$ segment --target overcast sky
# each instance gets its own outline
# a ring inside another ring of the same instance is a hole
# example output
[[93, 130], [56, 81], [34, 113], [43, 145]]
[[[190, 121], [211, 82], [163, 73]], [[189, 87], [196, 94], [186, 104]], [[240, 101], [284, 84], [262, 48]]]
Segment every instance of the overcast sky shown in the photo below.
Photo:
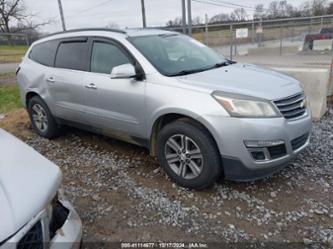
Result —
[[[110, 23], [117, 23], [121, 28], [128, 27], [140, 27], [142, 24], [140, 0], [62, 0], [67, 29], [87, 27], [104, 27]], [[163, 26], [169, 20], [181, 15], [181, 0], [145, 0], [147, 21], [147, 26]], [[61, 26], [57, 2], [57, 0], [23, 0], [27, 8], [30, 12], [35, 14], [42, 20], [53, 20], [52, 24], [43, 27], [42, 31], [50, 32], [61, 31]], [[203, 18], [207, 12], [209, 17], [219, 13], [230, 13], [235, 7], [230, 6], [230, 8], [211, 5], [192, 1], [192, 17], [199, 16]], [[219, 2], [227, 2], [240, 5], [251, 6], [262, 3], [267, 6], [272, 0], [222, 0]], [[298, 6], [307, 0], [289, 0], [288, 2]], [[250, 15], [253, 12], [247, 11]]]

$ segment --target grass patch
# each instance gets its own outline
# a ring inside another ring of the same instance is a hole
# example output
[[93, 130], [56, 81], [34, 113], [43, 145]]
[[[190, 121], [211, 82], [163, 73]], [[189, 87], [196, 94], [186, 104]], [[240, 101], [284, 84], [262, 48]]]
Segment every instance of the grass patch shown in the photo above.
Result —
[[16, 45], [12, 46], [6, 45], [0, 45], [0, 53], [4, 53], [5, 51], [8, 52], [18, 52], [25, 53], [27, 51], [28, 47], [29, 46], [23, 45]]
[[0, 80], [3, 79], [7, 79], [11, 78], [16, 77], [16, 73], [14, 72], [9, 72], [5, 73], [1, 73], [0, 76]]
[[3, 86], [0, 86], [0, 113], [7, 113], [14, 110], [19, 108], [22, 107], [20, 96], [19, 89], [17, 85], [7, 85]]
[[22, 58], [25, 54], [28, 48], [29, 47], [24, 45], [12, 46], [4, 45], [0, 45], [0, 63], [5, 63], [20, 62]]

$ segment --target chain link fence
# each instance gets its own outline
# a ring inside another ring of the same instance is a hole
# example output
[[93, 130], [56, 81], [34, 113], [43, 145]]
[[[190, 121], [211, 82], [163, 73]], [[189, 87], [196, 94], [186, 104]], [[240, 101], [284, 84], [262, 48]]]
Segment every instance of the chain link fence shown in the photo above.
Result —
[[[330, 55], [332, 51], [333, 25], [333, 14], [328, 16], [308, 17], [279, 19], [273, 20], [260, 20], [222, 24], [210, 24], [193, 26], [193, 37], [211, 47], [216, 49], [231, 59], [238, 56], [255, 54], [266, 55], [281, 55], [302, 54]], [[175, 28], [173, 30], [181, 31], [181, 29]]]
[[[310, 17], [290, 18], [270, 20], [258, 20], [221, 24], [216, 24], [196, 25], [192, 27], [192, 36], [196, 39], [215, 49], [217, 52], [232, 60], [240, 62], [260, 65], [293, 77], [300, 81], [310, 101], [314, 117], [319, 118], [325, 113], [327, 96], [333, 96], [333, 15], [325, 15], [327, 16]], [[182, 28], [171, 29], [181, 32]]]
[[29, 36], [28, 34], [22, 33], [0, 33], [0, 63], [15, 63], [20, 62], [30, 44], [31, 44], [33, 40]]

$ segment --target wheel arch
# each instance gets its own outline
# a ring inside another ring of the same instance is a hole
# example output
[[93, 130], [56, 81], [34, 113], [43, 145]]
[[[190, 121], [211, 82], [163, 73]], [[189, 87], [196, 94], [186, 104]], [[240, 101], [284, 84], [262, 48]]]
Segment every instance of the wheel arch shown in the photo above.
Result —
[[31, 99], [35, 96], [37, 96], [41, 97], [39, 93], [37, 91], [31, 90], [29, 91], [25, 94], [25, 106], [28, 107], [28, 104]]
[[206, 131], [211, 137], [215, 144], [217, 150], [219, 151], [219, 145], [214, 136], [215, 132], [209, 124], [192, 113], [174, 112], [168, 112], [170, 113], [165, 113], [158, 116], [153, 123], [153, 124], [150, 131], [150, 152], [151, 156], [156, 156], [157, 154], [157, 136], [159, 131], [166, 125], [177, 120], [186, 120], [192, 124], [193, 124], [200, 127]]

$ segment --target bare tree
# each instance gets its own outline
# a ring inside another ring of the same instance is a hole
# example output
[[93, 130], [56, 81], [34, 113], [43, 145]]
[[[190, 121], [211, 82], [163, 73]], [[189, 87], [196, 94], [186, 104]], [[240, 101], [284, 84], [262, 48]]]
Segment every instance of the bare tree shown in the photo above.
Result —
[[181, 17], [177, 17], [173, 20], [169, 20], [166, 24], [167, 27], [177, 27], [182, 25], [182, 19]]
[[120, 29], [120, 27], [118, 23], [114, 22], [109, 22], [106, 26], [106, 28], [113, 29]]
[[192, 24], [195, 25], [199, 25], [203, 23], [203, 19], [199, 16], [195, 16], [197, 17], [192, 18]]
[[[34, 23], [33, 20], [34, 14], [28, 14], [22, 0], [0, 0], [0, 31], [6, 33], [21, 32], [25, 31], [26, 32], [31, 32], [33, 29], [34, 31], [41, 26], [50, 23], [50, 21], [41, 23]], [[11, 45], [13, 45], [11, 36], [7, 36], [8, 42]]]
[[275, 0], [270, 3], [268, 9], [268, 14], [265, 16], [271, 19], [287, 17], [291, 17], [296, 16], [298, 15], [297, 11], [298, 10], [294, 8], [293, 5], [289, 4], [287, 0], [283, 0], [277, 1]]
[[292, 15], [293, 11], [293, 6], [290, 4], [288, 4], [287, 0], [281, 0], [283, 1], [279, 1], [278, 6], [278, 17], [287, 17]]
[[313, 15], [311, 16], [325, 15], [327, 12], [329, 7], [327, 3], [327, 0], [313, 0], [309, 1], [306, 1], [301, 7], [301, 13], [302, 11], [303, 15], [308, 16]]
[[327, 12], [327, 0], [313, 0], [311, 8], [312, 10], [312, 15], [317, 16], [321, 15], [325, 15]]
[[210, 17], [209, 23], [221, 23], [230, 21], [230, 19], [229, 15], [224, 13], [219, 13], [221, 14], [214, 15], [211, 19]]
[[236, 21], [243, 21], [247, 20], [248, 16], [248, 15], [245, 9], [243, 8], [238, 8], [236, 9], [231, 13], [230, 18], [231, 20]]
[[12, 0], [14, 1], [6, 0], [0, 0], [0, 28], [2, 32], [11, 33], [10, 23], [14, 20], [20, 21], [27, 16], [24, 15], [25, 9], [23, 5], [22, 6], [21, 0]]
[[268, 17], [271, 18], [277, 18], [279, 15], [279, 2], [277, 1], [273, 1], [269, 4], [268, 11]]
[[253, 18], [255, 19], [259, 19], [263, 17], [264, 15], [264, 6], [263, 4], [259, 4], [255, 6], [255, 13], [254, 11]]
[[332, 13], [333, 15], [333, 2], [332, 2], [330, 3], [329, 4], [329, 5], [327, 9], [327, 14], [331, 15]]

